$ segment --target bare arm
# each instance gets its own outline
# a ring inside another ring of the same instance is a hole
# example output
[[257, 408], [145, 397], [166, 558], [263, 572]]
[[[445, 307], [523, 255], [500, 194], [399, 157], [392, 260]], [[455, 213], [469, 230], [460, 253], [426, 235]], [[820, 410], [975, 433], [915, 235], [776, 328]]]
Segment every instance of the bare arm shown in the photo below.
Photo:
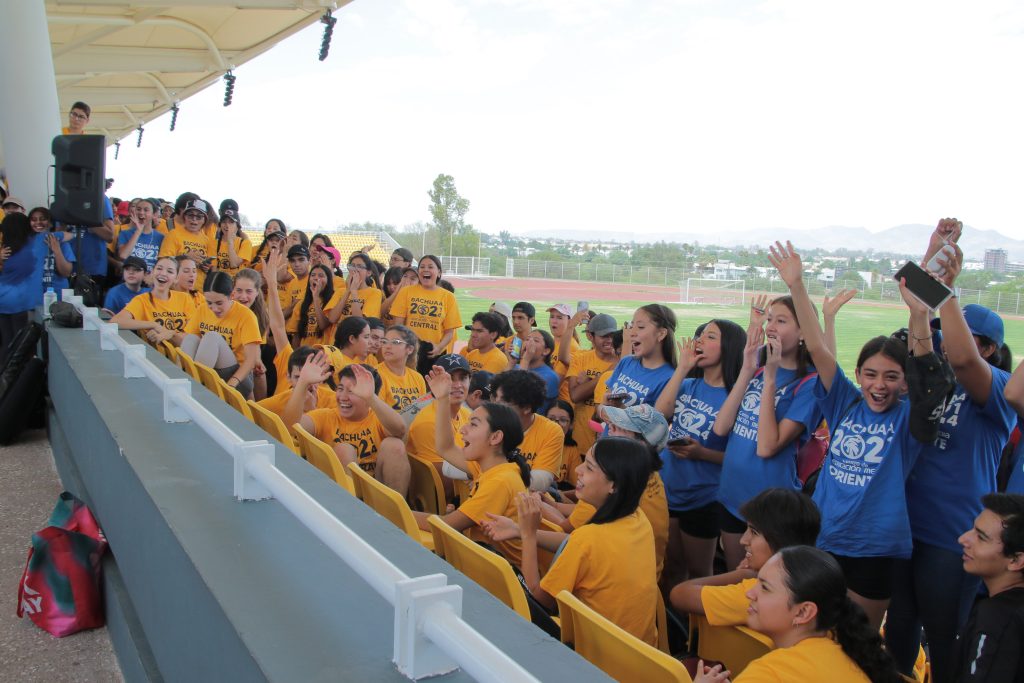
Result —
[[133, 232], [128, 241], [119, 247], [117, 251], [119, 257], [122, 261], [128, 257], [132, 252], [138, 241], [139, 237], [142, 233], [142, 228], [136, 224], [133, 223], [132, 227], [134, 228]]
[[855, 289], [843, 289], [838, 292], [835, 297], [824, 296], [822, 308], [824, 325], [825, 344], [834, 356], [837, 355], [837, 347], [835, 323], [839, 310], [855, 296], [859, 291]]
[[737, 584], [746, 579], [755, 577], [756, 573], [749, 569], [738, 569], [731, 572], [689, 580], [679, 584], [672, 589], [670, 596], [670, 603], [675, 609], [689, 613], [701, 615], [706, 614], [701, 599], [701, 590], [706, 586], [721, 586]]
[[435, 447], [439, 455], [446, 461], [460, 470], [466, 471], [468, 466], [462, 449], [455, 445], [453, 428], [451, 422], [448, 405], [451, 386], [451, 376], [440, 367], [434, 367], [426, 378], [428, 384], [436, 403], [435, 418]]
[[[968, 327], [958, 300], [954, 296], [939, 309], [942, 326], [943, 344], [947, 358], [959, 383], [963, 386], [972, 401], [980, 405], [985, 405], [991, 392], [992, 378], [991, 367], [979, 351], [973, 335]], [[951, 288], [959, 272], [962, 264], [962, 253], [957, 245], [953, 244], [955, 255], [944, 262], [946, 273], [941, 279]]]
[[268, 294], [266, 301], [269, 325], [277, 353], [290, 349], [286, 328], [286, 321], [276, 289], [276, 275], [283, 256], [277, 248], [272, 248], [269, 254], [264, 260], [263, 274], [268, 278]]
[[695, 339], [685, 339], [678, 342], [679, 352], [679, 362], [671, 377], [659, 395], [655, 404], [655, 409], [663, 415], [670, 425], [674, 417], [676, 400], [682, 383], [695, 364]]
[[760, 345], [764, 338], [764, 333], [760, 322], [754, 322], [747, 329], [747, 342], [744, 349], [741, 369], [732, 389], [720, 408], [712, 428], [714, 433], [721, 437], [728, 435], [733, 428], [743, 398], [750, 382], [753, 378], [757, 370]]
[[1004, 389], [1004, 394], [1007, 400], [1019, 415], [1024, 414], [1024, 360], [1018, 366], [1008, 381]]
[[600, 376], [597, 376], [587, 379], [580, 375], [569, 377], [569, 391], [572, 401], [576, 403], [581, 403], [592, 398]]

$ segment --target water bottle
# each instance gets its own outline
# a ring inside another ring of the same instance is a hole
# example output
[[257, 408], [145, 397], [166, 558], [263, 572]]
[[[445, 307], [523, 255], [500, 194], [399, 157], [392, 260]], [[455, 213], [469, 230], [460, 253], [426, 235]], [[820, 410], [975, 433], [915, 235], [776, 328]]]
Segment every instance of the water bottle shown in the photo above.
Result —
[[43, 298], [43, 316], [44, 320], [51, 318], [50, 308], [53, 303], [57, 301], [57, 295], [53, 287], [48, 287]]

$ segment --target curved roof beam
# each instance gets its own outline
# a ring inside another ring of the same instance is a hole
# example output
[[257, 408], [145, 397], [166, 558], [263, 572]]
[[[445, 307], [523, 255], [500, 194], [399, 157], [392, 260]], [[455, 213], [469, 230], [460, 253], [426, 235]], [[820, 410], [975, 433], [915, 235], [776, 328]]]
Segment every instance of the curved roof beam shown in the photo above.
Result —
[[225, 72], [230, 68], [210, 35], [200, 27], [183, 20], [171, 17], [155, 16], [140, 19], [120, 16], [92, 14], [51, 14], [46, 17], [52, 23], [77, 25], [86, 24], [92, 24], [118, 28], [140, 25], [150, 25], [169, 26], [179, 28], [196, 36], [202, 41], [216, 62], [219, 69]]

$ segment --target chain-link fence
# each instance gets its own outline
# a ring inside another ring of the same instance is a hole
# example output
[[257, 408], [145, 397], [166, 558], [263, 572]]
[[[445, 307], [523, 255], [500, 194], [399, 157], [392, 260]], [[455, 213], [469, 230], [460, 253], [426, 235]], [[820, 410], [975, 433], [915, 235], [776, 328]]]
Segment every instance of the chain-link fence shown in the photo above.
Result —
[[489, 276], [491, 266], [489, 257], [460, 257], [441, 256], [442, 268], [445, 275], [480, 276]]

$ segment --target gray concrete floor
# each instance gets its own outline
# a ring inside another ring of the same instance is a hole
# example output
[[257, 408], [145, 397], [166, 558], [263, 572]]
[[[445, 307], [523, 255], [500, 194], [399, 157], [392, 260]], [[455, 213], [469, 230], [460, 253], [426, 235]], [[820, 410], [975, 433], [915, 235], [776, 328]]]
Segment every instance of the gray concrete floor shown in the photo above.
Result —
[[18, 619], [15, 610], [18, 586], [25, 564], [32, 534], [45, 524], [62, 489], [55, 470], [48, 440], [43, 429], [22, 434], [16, 444], [0, 448], [0, 681], [74, 681], [119, 682], [123, 680], [106, 628], [81, 632], [58, 639], [36, 627], [28, 618]]

